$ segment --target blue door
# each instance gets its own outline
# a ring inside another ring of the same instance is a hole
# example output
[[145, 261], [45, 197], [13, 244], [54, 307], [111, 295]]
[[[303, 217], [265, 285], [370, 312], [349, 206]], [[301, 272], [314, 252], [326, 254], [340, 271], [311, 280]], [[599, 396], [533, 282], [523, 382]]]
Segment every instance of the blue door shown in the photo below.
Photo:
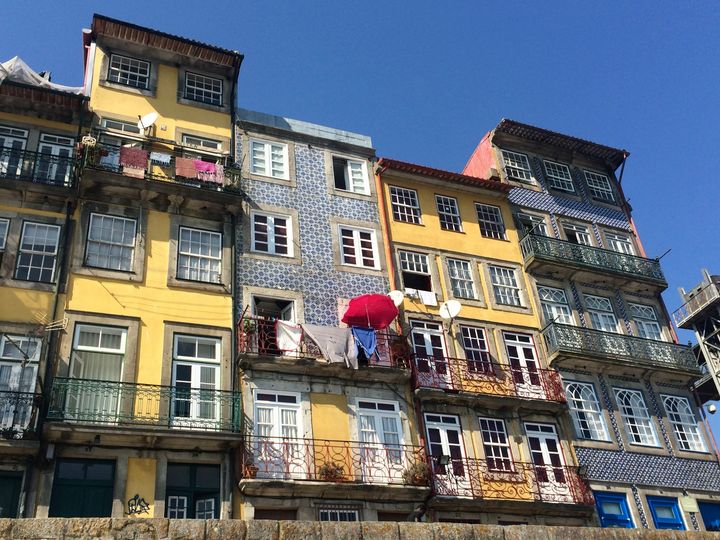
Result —
[[599, 492], [594, 492], [595, 499], [598, 513], [602, 527], [629, 528], [634, 528], [634, 526], [628, 505], [625, 493]]
[[685, 527], [680, 510], [677, 498], [653, 496], [647, 496], [646, 499], [652, 515], [654, 524], [656, 529], [662, 529], [685, 530]]
[[698, 503], [700, 512], [706, 529], [708, 531], [720, 531], [720, 503], [715, 503], [699, 501]]

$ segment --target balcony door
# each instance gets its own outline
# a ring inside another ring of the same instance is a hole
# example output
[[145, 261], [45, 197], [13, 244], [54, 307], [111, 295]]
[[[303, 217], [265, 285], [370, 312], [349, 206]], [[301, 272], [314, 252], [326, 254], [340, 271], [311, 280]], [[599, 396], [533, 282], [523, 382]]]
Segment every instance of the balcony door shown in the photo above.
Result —
[[361, 452], [363, 481], [367, 483], [387, 483], [400, 482], [406, 465], [402, 449], [403, 440], [398, 402], [363, 400], [358, 400], [358, 406], [359, 432], [362, 445]]
[[562, 452], [555, 426], [550, 424], [524, 423], [539, 490], [542, 500], [552, 502], [572, 502], [572, 495], [568, 481]]
[[0, 177], [7, 178], [15, 178], [21, 175], [23, 164], [23, 152], [26, 145], [27, 131], [0, 125]]
[[257, 389], [255, 393], [254, 419], [255, 435], [252, 450], [254, 461], [252, 465], [257, 466], [257, 478], [298, 479], [306, 479], [309, 464], [314, 458], [312, 449], [308, 449], [300, 438], [301, 428], [300, 394], [296, 393], [265, 391]]
[[443, 328], [440, 323], [424, 321], [411, 321], [411, 340], [414, 354], [415, 370], [418, 386], [434, 388], [451, 388], [451, 381], [449, 369]]
[[40, 181], [61, 185], [69, 185], [71, 170], [71, 160], [73, 152], [73, 139], [69, 137], [64, 137], [47, 134], [41, 134], [38, 149], [38, 155], [35, 167], [34, 178]]
[[171, 414], [172, 427], [180, 429], [193, 429], [214, 430], [220, 428], [220, 402], [217, 392], [220, 385], [220, 370], [221, 348], [220, 339], [183, 335], [176, 335], [174, 339], [173, 360]]
[[425, 418], [427, 437], [428, 451], [430, 455], [433, 478], [436, 491], [439, 495], [472, 496], [472, 491], [468, 467], [465, 458], [464, 446], [459, 417], [452, 415], [445, 415], [426, 413]]
[[33, 393], [35, 389], [38, 363], [41, 345], [41, 341], [37, 338], [5, 334], [0, 341], [0, 429], [11, 429], [20, 432], [29, 427], [32, 421], [33, 401]]
[[507, 332], [503, 332], [503, 337], [507, 353], [513, 380], [518, 395], [523, 397], [543, 399], [545, 394], [542, 382], [542, 374], [540, 370], [533, 338], [531, 335]]

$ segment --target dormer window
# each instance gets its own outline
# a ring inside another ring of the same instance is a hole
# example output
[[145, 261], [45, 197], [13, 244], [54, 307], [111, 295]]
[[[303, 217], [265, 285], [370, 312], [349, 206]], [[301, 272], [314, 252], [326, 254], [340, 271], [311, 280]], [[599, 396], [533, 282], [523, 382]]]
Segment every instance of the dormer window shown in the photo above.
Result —
[[222, 106], [223, 98], [223, 80], [191, 72], [187, 72], [185, 76], [185, 81], [184, 98], [202, 103], [218, 106]]
[[150, 62], [116, 54], [112, 54], [111, 57], [108, 78], [109, 81], [124, 85], [142, 89], [149, 89], [150, 73]]

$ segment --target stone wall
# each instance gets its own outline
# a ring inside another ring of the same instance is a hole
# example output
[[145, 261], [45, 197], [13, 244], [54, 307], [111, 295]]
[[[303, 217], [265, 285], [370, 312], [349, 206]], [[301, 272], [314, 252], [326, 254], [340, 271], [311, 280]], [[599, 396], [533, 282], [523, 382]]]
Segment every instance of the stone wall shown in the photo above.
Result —
[[324, 539], [367, 540], [537, 540], [569, 539], [576, 540], [636, 540], [640, 539], [663, 540], [701, 540], [720, 537], [720, 533], [587, 528], [531, 526], [506, 526], [441, 523], [405, 523], [383, 522], [330, 523], [294, 521], [185, 520], [112, 518], [51, 518], [47, 519], [0, 519], [0, 539], [53, 540], [90, 539], [155, 540], [320, 540]]

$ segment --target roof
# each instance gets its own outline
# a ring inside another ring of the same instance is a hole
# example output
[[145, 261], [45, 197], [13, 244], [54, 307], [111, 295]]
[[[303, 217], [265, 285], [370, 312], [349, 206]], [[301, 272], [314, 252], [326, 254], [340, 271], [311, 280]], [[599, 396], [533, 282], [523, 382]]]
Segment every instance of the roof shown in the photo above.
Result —
[[626, 150], [614, 148], [571, 136], [507, 119], [502, 119], [495, 129], [494, 133], [504, 133], [528, 140], [554, 146], [582, 154], [608, 162], [616, 169], [630, 153]]
[[9, 60], [0, 64], [0, 84], [7, 83], [14, 83], [19, 86], [24, 86], [32, 88], [36, 88], [59, 94], [63, 94], [75, 96], [82, 96], [83, 92], [83, 87], [74, 87], [58, 84], [51, 82], [48, 75], [41, 75], [30, 68], [20, 57], [16, 56]]
[[501, 183], [499, 180], [491, 180], [433, 168], [416, 164], [385, 158], [381, 158], [377, 165], [382, 168], [388, 168], [399, 171], [426, 176], [442, 180], [480, 187], [487, 189], [506, 193], [510, 191], [511, 185]]
[[196, 58], [216, 64], [231, 67], [242, 62], [243, 55], [237, 51], [219, 47], [183, 37], [177, 36], [97, 14], [93, 14], [92, 31], [94, 35], [100, 35], [112, 37], [150, 47], [165, 50], [182, 55]]

